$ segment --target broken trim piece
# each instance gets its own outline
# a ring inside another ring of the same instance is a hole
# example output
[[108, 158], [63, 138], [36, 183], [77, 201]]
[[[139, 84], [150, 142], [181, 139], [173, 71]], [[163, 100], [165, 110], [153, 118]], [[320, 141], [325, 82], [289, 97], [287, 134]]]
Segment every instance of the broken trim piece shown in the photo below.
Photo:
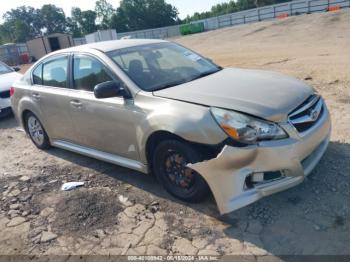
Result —
[[[306, 136], [298, 138], [297, 134], [292, 134], [289, 139], [260, 142], [259, 144], [239, 148], [226, 145], [216, 157], [202, 162], [187, 165], [203, 176], [208, 184], [215, 198], [220, 213], [224, 214], [245, 206], [254, 202], [264, 197], [287, 189], [301, 183], [317, 164], [326, 150], [330, 139], [331, 125], [328, 112], [327, 111], [313, 131]], [[281, 172], [281, 178], [261, 183], [257, 183], [251, 188], [247, 187], [246, 180], [249, 175], [256, 173], [269, 173], [272, 172]]]

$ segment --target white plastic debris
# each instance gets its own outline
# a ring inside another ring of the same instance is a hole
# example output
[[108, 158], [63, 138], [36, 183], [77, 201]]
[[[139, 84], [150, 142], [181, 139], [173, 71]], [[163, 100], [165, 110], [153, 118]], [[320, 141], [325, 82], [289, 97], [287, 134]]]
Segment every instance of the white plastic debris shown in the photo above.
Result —
[[84, 185], [84, 182], [67, 182], [69, 183], [64, 183], [61, 188], [61, 190], [66, 191], [72, 190], [76, 188]]
[[118, 198], [121, 203], [126, 206], [130, 206], [133, 204], [127, 199], [129, 198], [122, 196], [124, 195], [120, 195]]

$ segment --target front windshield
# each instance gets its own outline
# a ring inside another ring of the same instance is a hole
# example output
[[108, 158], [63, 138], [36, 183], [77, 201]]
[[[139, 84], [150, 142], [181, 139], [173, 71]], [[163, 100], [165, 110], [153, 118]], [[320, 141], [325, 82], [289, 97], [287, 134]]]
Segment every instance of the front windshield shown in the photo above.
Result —
[[107, 53], [129, 77], [142, 89], [146, 91], [154, 91], [185, 83], [216, 72], [220, 70], [221, 68], [206, 59], [191, 51], [181, 46], [171, 43], [157, 43], [120, 49]]
[[8, 66], [0, 62], [0, 74], [4, 74], [9, 73], [14, 71]]

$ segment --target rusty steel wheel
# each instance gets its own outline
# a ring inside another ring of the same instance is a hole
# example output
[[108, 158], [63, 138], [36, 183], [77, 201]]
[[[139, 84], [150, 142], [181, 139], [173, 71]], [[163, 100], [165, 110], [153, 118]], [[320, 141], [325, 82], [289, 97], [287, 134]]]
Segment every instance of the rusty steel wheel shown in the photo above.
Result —
[[178, 187], [185, 189], [190, 189], [192, 185], [193, 186], [195, 178], [195, 174], [194, 176], [195, 171], [190, 168], [186, 166], [188, 161], [179, 153], [174, 151], [169, 151], [168, 157], [166, 159], [164, 165], [165, 163], [165, 171], [167, 179], [169, 179], [170, 183], [171, 183]]
[[187, 166], [187, 164], [192, 163], [200, 162], [201, 160], [198, 153], [188, 144], [175, 140], [167, 140], [160, 143], [155, 150], [153, 160], [153, 170], [158, 179], [169, 193], [178, 198], [187, 201], [193, 201], [195, 202], [200, 201], [209, 195], [209, 189], [204, 179], [195, 171]]

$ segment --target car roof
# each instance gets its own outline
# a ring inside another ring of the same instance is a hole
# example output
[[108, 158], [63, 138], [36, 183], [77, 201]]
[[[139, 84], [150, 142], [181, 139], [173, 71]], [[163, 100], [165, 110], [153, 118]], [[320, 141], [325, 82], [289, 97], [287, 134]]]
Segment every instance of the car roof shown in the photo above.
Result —
[[123, 48], [126, 48], [136, 46], [149, 44], [164, 43], [168, 42], [168, 41], [156, 39], [125, 39], [121, 40], [116, 40], [106, 41], [81, 45], [65, 49], [60, 50], [54, 53], [57, 53], [71, 51], [81, 51], [89, 49], [95, 49], [103, 52], [107, 52]]

